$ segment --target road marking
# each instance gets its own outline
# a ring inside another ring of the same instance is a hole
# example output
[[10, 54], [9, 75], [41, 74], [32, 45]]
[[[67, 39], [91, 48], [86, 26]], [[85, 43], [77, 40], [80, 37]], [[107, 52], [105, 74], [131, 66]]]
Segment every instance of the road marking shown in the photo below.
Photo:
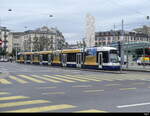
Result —
[[94, 109], [91, 109], [87, 110], [77, 111], [77, 113], [87, 113], [85, 112], [89, 113], [92, 112], [90, 113], [94, 112], [92, 113], [97, 112], [102, 113], [106, 113], [106, 111], [98, 110]]
[[107, 84], [104, 86], [111, 86], [120, 85], [122, 84]]
[[63, 92], [49, 92], [47, 93], [41, 93], [44, 95], [51, 95], [62, 94], [66, 94]]
[[101, 92], [105, 90], [85, 90], [84, 92], [88, 93], [91, 92]]
[[55, 79], [60, 80], [66, 82], [76, 82], [74, 81], [73, 81], [65, 79], [60, 78], [47, 75], [44, 75], [44, 76]]
[[17, 75], [19, 76], [26, 79], [30, 80], [37, 83], [46, 83], [44, 81], [35, 79], [35, 78], [29, 76], [23, 75]]
[[13, 84], [11, 82], [5, 79], [0, 79], [0, 85], [1, 83], [4, 84]]
[[87, 87], [92, 87], [92, 85], [76, 85], [71, 87], [78, 87], [76, 88], [80, 87], [78, 88], [82, 87], [80, 88], [84, 87], [82, 88]]
[[38, 112], [51, 111], [60, 110], [70, 108], [75, 108], [76, 106], [66, 104], [63, 104], [59, 105], [54, 105], [48, 106], [38, 107], [23, 109], [8, 111], [3, 111], [6, 112]]
[[95, 79], [99, 79], [103, 81], [105, 80], [106, 81], [115, 81], [110, 78], [97, 76], [98, 75], [91, 75], [90, 74], [91, 78]]
[[150, 105], [150, 102], [146, 102], [148, 103], [143, 103], [135, 104], [127, 105], [117, 106], [117, 108], [121, 108], [132, 107], [145, 105]]
[[31, 75], [34, 77], [42, 79], [50, 82], [57, 83], [62, 83], [59, 81], [55, 80], [43, 77], [35, 75]]
[[83, 82], [88, 82], [85, 80], [74, 78], [69, 77], [60, 75], [55, 75], [53, 76], [63, 77], [64, 78], [73, 80]]
[[135, 90], [137, 88], [120, 88], [120, 90]]
[[10, 96], [8, 97], [0, 97], [0, 101], [5, 100], [9, 100], [22, 99], [28, 98], [30, 97], [22, 96]]
[[30, 101], [22, 101], [16, 102], [6, 103], [2, 103], [0, 104], [0, 108], [11, 107], [19, 106], [24, 105], [36, 104], [45, 103], [50, 103], [50, 101], [42, 100], [32, 100]]
[[87, 78], [93, 81], [98, 81], [96, 82], [103, 81], [101, 79], [94, 77], [90, 75], [84, 75], [83, 78]]
[[17, 78], [14, 76], [9, 76], [9, 78], [10, 78], [17, 81], [18, 82], [23, 84], [28, 83], [27, 81]]
[[0, 92], [0, 95], [4, 95], [9, 94], [11, 93], [5, 92]]
[[102, 80], [93, 79], [86, 77], [85, 77], [81, 75], [75, 75], [77, 76], [69, 75], [65, 75], [67, 76], [76, 77], [74, 78], [84, 79], [89, 81], [93, 81], [100, 82]]
[[35, 87], [38, 89], [47, 89], [56, 88], [56, 86], [51, 86], [53, 87]]
[[139, 83], [141, 82], [137, 83], [132, 83], [132, 85], [142, 85], [146, 83], [141, 83], [143, 82]]

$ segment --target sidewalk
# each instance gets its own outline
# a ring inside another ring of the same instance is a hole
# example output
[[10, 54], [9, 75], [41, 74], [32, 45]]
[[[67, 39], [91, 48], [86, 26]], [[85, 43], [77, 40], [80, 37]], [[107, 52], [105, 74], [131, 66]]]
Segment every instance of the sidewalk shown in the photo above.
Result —
[[146, 66], [134, 64], [133, 65], [129, 65], [127, 69], [127, 66], [125, 65], [123, 66], [123, 70], [126, 71], [135, 71], [146, 72], [150, 72], [150, 66]]

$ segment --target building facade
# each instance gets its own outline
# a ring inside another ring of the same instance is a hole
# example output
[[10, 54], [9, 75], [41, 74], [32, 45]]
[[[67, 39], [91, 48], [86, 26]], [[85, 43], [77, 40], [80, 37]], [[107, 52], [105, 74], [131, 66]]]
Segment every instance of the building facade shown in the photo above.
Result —
[[49, 29], [48, 27], [44, 26], [42, 27], [34, 30], [30, 30], [23, 32], [13, 33], [13, 46], [14, 48], [18, 48], [21, 51], [25, 52], [36, 51], [57, 50], [59, 49], [60, 50], [64, 48], [65, 48], [67, 43], [66, 44], [65, 39], [63, 35], [59, 30], [55, 28], [51, 28]]
[[2, 44], [0, 46], [0, 51], [1, 55], [11, 54], [12, 52], [13, 43], [12, 45], [13, 41], [12, 34], [11, 35], [10, 30], [5, 27], [0, 27], [0, 39], [2, 42]]
[[150, 42], [150, 36], [149, 38], [148, 34], [146, 34], [139, 32], [131, 31], [133, 32], [125, 31], [123, 35], [125, 36], [123, 36], [122, 35], [122, 31], [108, 31], [106, 32], [96, 32], [95, 41], [95, 46], [108, 46], [113, 43], [117, 43], [115, 42], [121, 41], [122, 37], [123, 37], [123, 40], [125, 43], [134, 42], [146, 42], [144, 41]]

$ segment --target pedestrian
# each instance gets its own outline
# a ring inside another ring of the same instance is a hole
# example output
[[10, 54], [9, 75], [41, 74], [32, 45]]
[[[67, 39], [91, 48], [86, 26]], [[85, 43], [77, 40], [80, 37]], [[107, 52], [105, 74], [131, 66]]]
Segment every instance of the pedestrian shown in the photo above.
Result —
[[10, 56], [10, 61], [12, 64], [12, 56]]

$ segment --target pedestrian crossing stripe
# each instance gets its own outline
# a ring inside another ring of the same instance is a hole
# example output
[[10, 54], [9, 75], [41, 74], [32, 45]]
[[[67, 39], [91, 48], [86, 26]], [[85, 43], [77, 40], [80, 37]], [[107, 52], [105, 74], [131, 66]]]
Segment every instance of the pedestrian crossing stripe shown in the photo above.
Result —
[[[97, 81], [95, 82], [105, 81], [103, 80], [107, 81], [122, 80], [148, 80], [148, 78], [135, 77], [132, 78], [124, 76], [120, 77], [115, 77], [113, 74], [112, 77], [108, 78], [105, 78], [102, 76], [103, 77], [99, 76], [99, 77], [96, 75], [72, 75], [66, 74], [60, 75], [56, 74], [58, 75], [40, 75], [42, 76], [36, 75], [29, 75], [31, 76], [25, 75], [17, 75], [15, 76], [11, 75], [10, 74], [9, 79], [12, 79], [10, 80], [4, 79], [0, 79], [0, 84], [12, 84], [11, 80], [15, 80], [17, 82], [23, 84], [29, 83], [29, 81], [35, 82], [38, 83], [42, 83], [51, 82], [55, 83], [68, 82], [78, 82], [76, 81], [82, 82]], [[25, 80], [21, 79], [23, 78], [27, 80]], [[20, 77], [22, 78], [19, 78]]]
[[18, 82], [24, 84], [29, 82], [26, 81], [21, 79], [14, 76], [9, 76], [9, 78], [14, 80]]
[[92, 87], [92, 85], [76, 85], [71, 87], [80, 88]]
[[11, 93], [5, 92], [0, 92], [0, 95], [4, 95], [9, 94]]
[[10, 100], [23, 99], [29, 98], [30, 97], [22, 96], [10, 96], [8, 97], [0, 97], [0, 101], [6, 100]]
[[101, 92], [105, 90], [85, 90], [84, 92], [88, 93], [93, 92]]
[[114, 81], [110, 79], [112, 78], [100, 77], [96, 76], [98, 75], [88, 75], [84, 77], [88, 77], [92, 79], [96, 79], [101, 81], [103, 80], [110, 81]]
[[89, 82], [86, 80], [79, 79], [77, 78], [73, 78], [61, 75], [55, 75], [53, 76], [63, 77], [64, 78], [73, 80], [83, 82]]
[[13, 84], [11, 82], [5, 79], [0, 79], [0, 84]]
[[68, 76], [76, 78], [84, 79], [89, 81], [93, 81], [100, 82], [101, 80], [94, 79], [85, 77], [80, 75], [72, 76], [74, 75], [66, 75], [64, 76]]
[[98, 110], [94, 109], [91, 109], [87, 110], [77, 111], [77, 113], [106, 113], [106, 111]]
[[37, 83], [46, 83], [44, 81], [36, 79], [32, 77], [24, 75], [17, 75], [19, 76], [26, 79], [30, 80]]
[[16, 102], [4, 103], [0, 103], [0, 108], [13, 107], [25, 105], [36, 104], [46, 103], [50, 103], [50, 101], [42, 100], [32, 100], [30, 101], [20, 101]]
[[42, 95], [53, 95], [62, 94], [66, 94], [63, 92], [49, 92], [47, 93], [42, 93]]
[[52, 111], [65, 109], [69, 108], [73, 108], [77, 107], [72, 105], [66, 104], [62, 104], [58, 105], [54, 105], [39, 107], [35, 107], [31, 108], [21, 109], [9, 111], [3, 111], [6, 112], [16, 112], [17, 113], [22, 112], [26, 113], [24, 112], [39, 112]]
[[56, 77], [51, 76], [47, 75], [42, 75], [53, 79], [55, 79], [60, 80], [66, 82], [76, 82], [74, 81], [65, 79]]
[[31, 76], [45, 80], [50, 82], [57, 83], [62, 83], [59, 81], [48, 78], [43, 77], [41, 76], [35, 75], [31, 75]]

